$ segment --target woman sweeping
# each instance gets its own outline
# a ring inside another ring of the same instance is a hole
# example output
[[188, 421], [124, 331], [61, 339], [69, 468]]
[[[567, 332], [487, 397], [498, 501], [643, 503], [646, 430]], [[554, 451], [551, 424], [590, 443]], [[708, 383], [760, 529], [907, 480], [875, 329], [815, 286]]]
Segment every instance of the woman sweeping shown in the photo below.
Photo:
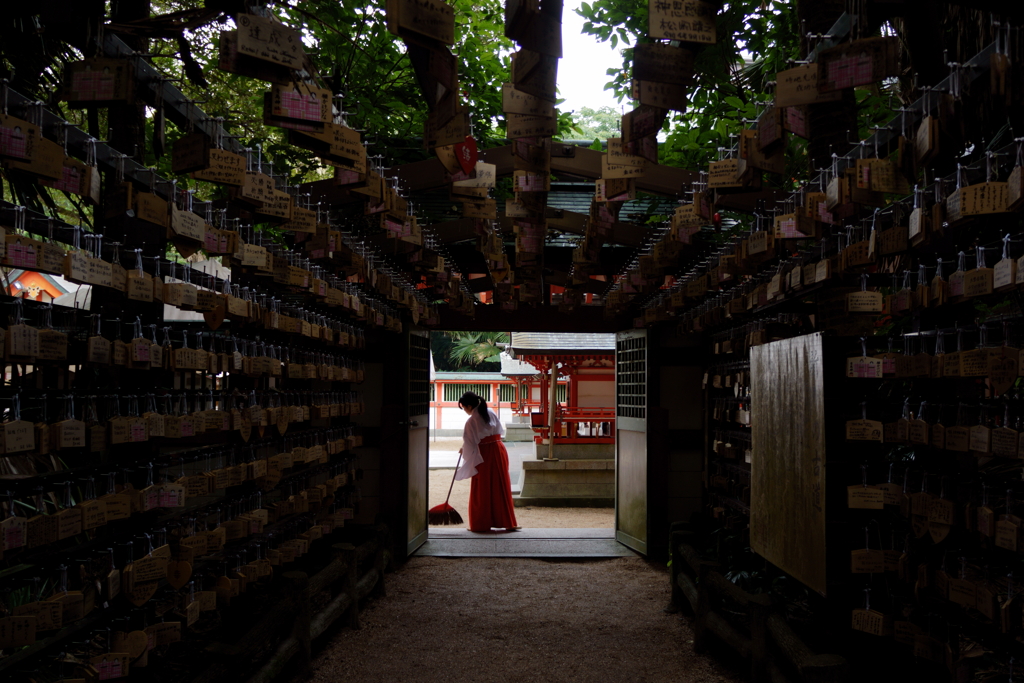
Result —
[[460, 450], [463, 462], [454, 479], [461, 480], [472, 477], [469, 502], [469, 527], [470, 531], [488, 533], [493, 528], [511, 531], [518, 530], [511, 493], [508, 455], [502, 440], [505, 429], [497, 414], [489, 409], [483, 397], [471, 392], [465, 392], [458, 401], [459, 405], [469, 416], [464, 428], [463, 446]]

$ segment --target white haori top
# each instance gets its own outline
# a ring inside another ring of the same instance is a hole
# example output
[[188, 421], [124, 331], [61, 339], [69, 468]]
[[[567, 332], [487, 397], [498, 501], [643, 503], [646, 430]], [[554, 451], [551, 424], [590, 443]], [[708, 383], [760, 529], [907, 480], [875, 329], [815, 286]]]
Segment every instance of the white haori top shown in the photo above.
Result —
[[506, 430], [502, 422], [494, 411], [488, 408], [491, 423], [487, 425], [475, 408], [466, 421], [463, 434], [462, 463], [456, 474], [455, 479], [460, 480], [468, 479], [477, 474], [477, 467], [484, 461], [479, 449], [480, 441], [488, 437], [495, 435], [505, 436]]

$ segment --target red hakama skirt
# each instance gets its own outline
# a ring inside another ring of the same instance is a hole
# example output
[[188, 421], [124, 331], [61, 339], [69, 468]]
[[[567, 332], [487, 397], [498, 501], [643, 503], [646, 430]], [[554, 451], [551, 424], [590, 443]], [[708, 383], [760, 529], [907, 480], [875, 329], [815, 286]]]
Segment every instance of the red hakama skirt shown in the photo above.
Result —
[[510, 529], [517, 526], [511, 490], [508, 455], [505, 447], [499, 435], [494, 435], [481, 440], [479, 448], [484, 461], [477, 466], [477, 473], [472, 477], [469, 501], [469, 530], [477, 532], [488, 532], [493, 528]]

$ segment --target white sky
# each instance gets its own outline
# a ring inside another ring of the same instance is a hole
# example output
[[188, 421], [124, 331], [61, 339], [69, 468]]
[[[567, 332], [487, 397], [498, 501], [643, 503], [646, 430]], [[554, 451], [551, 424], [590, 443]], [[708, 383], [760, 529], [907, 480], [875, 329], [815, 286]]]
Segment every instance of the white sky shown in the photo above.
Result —
[[[559, 96], [566, 101], [558, 107], [562, 111], [578, 111], [585, 106], [594, 109], [607, 105], [620, 111], [620, 106], [610, 91], [604, 91], [604, 85], [612, 78], [606, 75], [607, 68], [621, 68], [622, 59], [618, 48], [612, 49], [609, 42], [598, 42], [597, 38], [582, 33], [583, 18], [575, 13], [582, 0], [566, 0], [563, 8], [562, 25], [563, 56], [558, 65], [558, 80]], [[628, 111], [629, 101], [624, 101]]]

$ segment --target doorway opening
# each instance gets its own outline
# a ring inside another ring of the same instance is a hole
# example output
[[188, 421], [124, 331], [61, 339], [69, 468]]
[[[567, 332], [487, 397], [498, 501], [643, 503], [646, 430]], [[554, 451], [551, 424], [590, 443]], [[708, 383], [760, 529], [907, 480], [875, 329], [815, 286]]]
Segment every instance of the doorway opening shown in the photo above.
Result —
[[443, 504], [451, 489], [450, 503], [464, 519], [461, 525], [429, 527], [431, 538], [450, 534], [453, 529], [467, 529], [471, 480], [454, 481], [464, 426], [469, 417], [458, 407], [458, 399], [467, 391], [484, 397], [505, 428], [504, 444], [509, 456], [509, 481], [518, 525], [524, 529], [588, 529], [614, 537], [615, 515], [615, 335], [591, 333], [489, 333], [456, 331], [431, 333], [428, 506]]

